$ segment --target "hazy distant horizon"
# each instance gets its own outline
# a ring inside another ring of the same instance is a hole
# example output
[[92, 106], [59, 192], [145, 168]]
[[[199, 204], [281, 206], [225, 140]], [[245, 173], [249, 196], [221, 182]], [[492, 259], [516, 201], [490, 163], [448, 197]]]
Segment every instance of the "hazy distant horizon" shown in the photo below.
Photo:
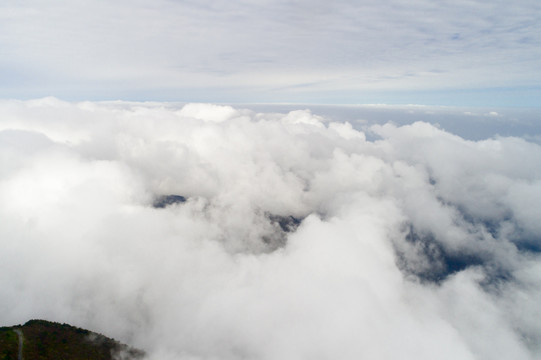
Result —
[[315, 115], [323, 116], [330, 121], [349, 121], [357, 130], [364, 130], [371, 125], [392, 122], [398, 125], [410, 124], [416, 121], [424, 121], [438, 126], [445, 130], [469, 140], [482, 140], [497, 136], [514, 136], [523, 138], [539, 143], [541, 138], [541, 109], [535, 107], [475, 106], [452, 106], [417, 104], [385, 104], [381, 103], [365, 104], [331, 104], [301, 103], [213, 102], [169, 101], [142, 100], [142, 101], [121, 99], [93, 101], [88, 100], [70, 101], [60, 98], [50, 96], [28, 100], [10, 99], [0, 99], [0, 102], [18, 101], [23, 102], [47, 102], [49, 98], [54, 102], [70, 104], [93, 103], [111, 105], [117, 104], [121, 105], [137, 104], [150, 107], [166, 107], [172, 109], [179, 109], [189, 103], [202, 104], [210, 104], [224, 106], [232, 106], [238, 109], [248, 109], [260, 112], [272, 112], [285, 113], [297, 110], [309, 110]]

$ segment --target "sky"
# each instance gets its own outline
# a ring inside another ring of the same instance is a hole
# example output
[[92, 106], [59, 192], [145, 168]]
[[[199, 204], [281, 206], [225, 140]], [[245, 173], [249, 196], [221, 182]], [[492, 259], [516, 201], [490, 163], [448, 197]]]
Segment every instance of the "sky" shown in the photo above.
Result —
[[444, 128], [459, 118], [464, 126], [484, 128], [488, 121], [512, 123], [509, 113], [457, 113], [457, 109], [398, 106], [349, 108], [343, 106], [311, 109], [269, 107], [267, 111], [204, 103], [177, 104], [158, 102], [68, 102], [51, 97], [34, 100], [0, 100], [0, 325], [9, 326], [35, 319], [46, 319], [96, 331], [146, 351], [148, 360], [412, 359], [538, 359], [541, 355], [541, 222], [541, 139], [507, 134], [460, 136]]
[[536, 0], [498, 1], [410, 1], [386, 0], [377, 2], [341, 0], [332, 2], [315, 0], [201, 1], [149, 0], [126, 1], [36, 0], [8, 1], [0, 3], [0, 97], [6, 99], [30, 99], [51, 96], [71, 101], [94, 100], [139, 100], [229, 103], [261, 102], [265, 103], [356, 104], [374, 103], [467, 106], [538, 107], [541, 96], [541, 4]]

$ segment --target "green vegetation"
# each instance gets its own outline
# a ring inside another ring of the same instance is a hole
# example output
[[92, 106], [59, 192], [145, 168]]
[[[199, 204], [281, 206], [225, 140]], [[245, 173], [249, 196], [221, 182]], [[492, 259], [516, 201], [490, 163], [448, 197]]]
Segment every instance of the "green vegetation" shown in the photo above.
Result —
[[0, 360], [17, 360], [18, 356], [18, 337], [16, 333], [11, 328], [3, 327], [0, 330]]
[[142, 351], [131, 348], [114, 340], [90, 331], [68, 325], [41, 320], [31, 320], [22, 326], [0, 328], [0, 360], [18, 360], [18, 336], [12, 329], [19, 328], [24, 335], [23, 358], [29, 360], [111, 360], [115, 354], [122, 353], [122, 359], [141, 359], [145, 356]]

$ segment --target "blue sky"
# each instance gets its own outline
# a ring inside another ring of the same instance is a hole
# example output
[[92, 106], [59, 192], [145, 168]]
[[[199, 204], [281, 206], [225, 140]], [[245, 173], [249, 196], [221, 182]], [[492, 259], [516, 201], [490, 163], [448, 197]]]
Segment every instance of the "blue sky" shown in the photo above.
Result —
[[26, 99], [53, 95], [68, 100], [107, 100], [111, 99], [222, 102], [358, 103], [418, 104], [464, 106], [538, 106], [541, 93], [541, 4], [537, 1], [519, 0], [509, 4], [502, 1], [347, 1], [220, 1], [128, 0], [104, 1], [27, 0], [23, 1], [4, 1], [0, 6], [0, 97]]

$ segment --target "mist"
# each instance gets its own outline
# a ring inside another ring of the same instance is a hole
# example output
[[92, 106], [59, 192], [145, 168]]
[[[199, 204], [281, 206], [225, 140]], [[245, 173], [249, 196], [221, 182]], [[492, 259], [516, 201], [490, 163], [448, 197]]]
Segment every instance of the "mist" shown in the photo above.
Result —
[[[380, 119], [344, 117], [340, 112], [311, 111], [303, 108], [275, 111], [229, 105], [114, 102], [66, 102], [53, 98], [26, 101], [0, 100], [0, 324], [13, 325], [35, 318], [69, 323], [111, 336], [146, 351], [149, 359], [530, 359], [541, 357], [541, 222], [541, 148], [538, 134], [523, 132], [478, 133], [469, 139], [455, 122], [431, 123], [426, 115], [405, 119], [395, 111]], [[495, 112], [482, 118], [498, 118]]]

